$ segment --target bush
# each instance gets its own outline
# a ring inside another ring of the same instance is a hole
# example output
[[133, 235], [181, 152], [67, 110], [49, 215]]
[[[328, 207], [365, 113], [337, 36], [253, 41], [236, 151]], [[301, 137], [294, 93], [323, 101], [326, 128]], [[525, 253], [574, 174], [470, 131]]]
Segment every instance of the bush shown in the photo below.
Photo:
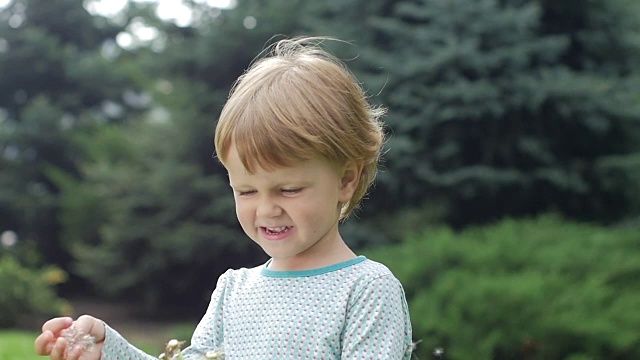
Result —
[[433, 229], [407, 238], [402, 244], [377, 249], [366, 254], [371, 258], [386, 263], [404, 285], [410, 307], [415, 340], [423, 340], [417, 349], [420, 357], [438, 347], [444, 348], [447, 359], [620, 359], [640, 359], [640, 312], [640, 246], [640, 231], [632, 229], [618, 229], [566, 222], [552, 215], [530, 220], [506, 220], [491, 226], [473, 228], [457, 233], [445, 228]]
[[54, 285], [66, 280], [66, 273], [55, 267], [49, 267], [42, 269], [33, 269], [25, 267], [11, 256], [1, 256], [0, 261], [0, 310], [0, 328], [27, 327], [40, 322], [45, 318], [62, 314], [66, 312], [67, 304], [56, 296]]

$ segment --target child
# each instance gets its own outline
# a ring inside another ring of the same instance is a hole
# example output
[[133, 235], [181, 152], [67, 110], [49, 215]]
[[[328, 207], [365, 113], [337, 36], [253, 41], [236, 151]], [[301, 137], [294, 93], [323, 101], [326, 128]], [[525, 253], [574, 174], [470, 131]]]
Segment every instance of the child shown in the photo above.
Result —
[[[208, 309], [195, 331], [190, 346], [183, 351], [184, 359], [203, 359], [206, 352], [223, 347], [227, 359], [410, 359], [412, 349], [410, 320], [402, 285], [385, 266], [353, 253], [339, 234], [339, 222], [352, 213], [374, 179], [383, 139], [380, 117], [384, 111], [370, 106], [358, 82], [343, 64], [321, 48], [319, 39], [299, 38], [277, 41], [267, 56], [255, 62], [236, 83], [222, 112], [215, 131], [215, 147], [218, 158], [226, 168], [235, 199], [237, 217], [245, 233], [272, 258], [264, 265], [249, 269], [229, 270], [219, 278]], [[75, 323], [74, 327], [96, 337], [97, 347], [92, 352], [84, 351], [83, 360], [155, 359], [129, 344], [113, 329], [94, 317], [82, 316]], [[71, 318], [57, 318], [47, 322], [35, 343], [36, 353], [58, 359], [76, 360], [83, 350], [79, 348], [65, 353], [67, 342], [59, 333], [73, 324]]]

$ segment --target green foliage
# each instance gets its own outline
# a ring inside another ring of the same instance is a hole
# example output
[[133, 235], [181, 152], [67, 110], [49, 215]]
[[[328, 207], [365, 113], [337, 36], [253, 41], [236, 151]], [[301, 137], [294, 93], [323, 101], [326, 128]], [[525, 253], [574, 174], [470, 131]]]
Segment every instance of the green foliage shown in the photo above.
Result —
[[62, 314], [66, 304], [56, 296], [54, 285], [65, 280], [66, 274], [59, 269], [54, 267], [39, 269], [26, 268], [10, 255], [0, 256], [0, 300], [0, 306], [3, 310], [0, 314], [0, 328], [23, 327], [31, 326], [33, 321], [37, 321]]
[[[507, 215], [527, 215], [551, 209], [573, 217], [612, 221], [640, 212], [640, 164], [638, 157], [640, 106], [638, 26], [640, 17], [637, 0], [578, 1], [524, 0], [414, 0], [238, 1], [235, 9], [217, 10], [201, 2], [185, 1], [194, 11], [194, 23], [184, 28], [158, 18], [151, 2], [132, 2], [116, 20], [89, 15], [82, 0], [14, 0], [0, 11], [0, 208], [0, 231], [13, 230], [28, 244], [35, 244], [45, 260], [87, 278], [107, 295], [144, 298], [151, 312], [173, 296], [205, 302], [217, 275], [229, 267], [257, 263], [265, 257], [239, 230], [224, 169], [212, 157], [211, 133], [232, 83], [275, 35], [333, 35], [356, 44], [336, 49], [376, 101], [388, 107], [388, 152], [376, 187], [364, 204], [363, 219], [343, 224], [344, 236], [357, 247], [404, 237], [407, 230], [442, 221], [461, 226]], [[158, 39], [134, 49], [119, 48], [114, 39], [133, 22], [155, 27], [160, 33]], [[256, 20], [256, 28], [248, 29], [243, 22], [251, 16]]]
[[388, 265], [404, 285], [411, 313], [415, 340], [422, 340], [418, 354], [426, 354], [436, 347], [443, 347], [448, 359], [576, 359], [583, 358], [606, 359], [636, 359], [640, 357], [640, 316], [636, 310], [640, 305], [640, 287], [637, 280], [640, 275], [640, 231], [628, 229], [614, 229], [591, 225], [565, 222], [553, 215], [527, 220], [505, 220], [490, 226], [470, 228], [457, 234], [448, 228], [433, 228], [406, 238], [402, 244], [370, 251], [367, 255]]
[[104, 57], [101, 52], [103, 45], [113, 44], [114, 37], [120, 30], [120, 26], [90, 14], [84, 9], [82, 0], [13, 0], [0, 9], [0, 41], [3, 49], [0, 55], [0, 165], [0, 231], [13, 230], [22, 238], [36, 243], [45, 261], [65, 266], [69, 263], [69, 253], [61, 246], [58, 196], [60, 189], [50, 176], [51, 172], [63, 172], [71, 176], [78, 176], [78, 159], [82, 157], [83, 149], [76, 147], [70, 139], [77, 129], [92, 127], [96, 122], [122, 122], [135, 106], [129, 103], [127, 94], [136, 93], [137, 88], [128, 76], [120, 59]]
[[[379, 184], [372, 196], [372, 208], [392, 210], [434, 201], [442, 202], [449, 210], [445, 220], [459, 226], [495, 219], [507, 215], [520, 216], [552, 210], [577, 218], [613, 221], [623, 218], [633, 211], [638, 198], [630, 195], [639, 188], [630, 173], [638, 172], [639, 166], [630, 160], [639, 153], [640, 125], [640, 44], [636, 41], [640, 23], [640, 10], [637, 2], [625, 0], [607, 1], [532, 1], [463, 0], [394, 1], [367, 1], [329, 2], [314, 23], [317, 29], [340, 33], [342, 29], [365, 47], [360, 49], [360, 59], [353, 62], [354, 69], [376, 100], [389, 108], [387, 119], [389, 136], [384, 170], [379, 177]], [[354, 29], [360, 25], [369, 30], [359, 37]], [[366, 13], [346, 11], [345, 7], [367, 9]], [[616, 157], [615, 170], [610, 159]]]
[[448, 212], [447, 208], [442, 204], [434, 201], [418, 207], [408, 207], [398, 210], [391, 210], [387, 212], [380, 210], [376, 210], [370, 211], [369, 217], [354, 220], [350, 219], [341, 224], [340, 230], [343, 238], [347, 241], [349, 245], [356, 250], [364, 249], [385, 244], [396, 243], [400, 241], [410, 234], [411, 236], [416, 229], [421, 229], [427, 226], [436, 226], [442, 224]]
[[74, 269], [96, 286], [96, 290], [107, 296], [122, 296], [144, 302], [144, 309], [150, 313], [156, 312], [168, 303], [199, 304], [206, 303], [218, 275], [247, 256], [256, 255], [256, 247], [241, 234], [235, 216], [233, 200], [225, 178], [219, 175], [206, 175], [195, 163], [180, 160], [180, 152], [166, 146], [174, 136], [176, 124], [145, 122], [136, 125], [111, 127], [90, 138], [79, 138], [80, 143], [90, 139], [92, 159], [84, 164], [85, 178], [81, 183], [58, 174], [58, 181], [64, 190], [62, 198], [66, 245], [77, 259]]
[[[0, 37], [6, 41], [8, 51], [0, 57], [0, 72], [4, 78], [0, 85], [0, 106], [8, 111], [12, 122], [20, 123], [20, 111], [33, 99], [45, 97], [70, 116], [74, 117], [90, 108], [99, 112], [105, 101], [127, 108], [126, 103], [121, 97], [127, 90], [131, 91], [133, 86], [123, 70], [115, 65], [115, 59], [108, 59], [101, 54], [101, 48], [106, 42], [113, 41], [121, 27], [100, 17], [91, 16], [83, 7], [83, 0], [13, 0], [7, 7], [0, 9], [0, 16], [4, 21], [0, 22]], [[19, 25], [10, 26], [9, 18], [20, 19]], [[123, 113], [113, 117], [121, 120]]]
[[[113, 297], [124, 296], [144, 302], [148, 313], [159, 312], [166, 303], [195, 304], [198, 310], [205, 306], [218, 276], [229, 267], [246, 266], [265, 260], [264, 255], [241, 231], [235, 215], [233, 200], [225, 170], [212, 156], [213, 148], [211, 139], [216, 115], [221, 109], [233, 83], [274, 34], [291, 32], [301, 20], [284, 14], [288, 1], [271, 1], [268, 6], [259, 1], [244, 1], [233, 10], [220, 12], [217, 19], [185, 29], [155, 23], [151, 12], [137, 9], [147, 22], [158, 25], [166, 37], [164, 55], [160, 58], [152, 48], [141, 48], [136, 54], [139, 67], [138, 80], [146, 85], [153, 100], [148, 111], [130, 119], [130, 125], [102, 126], [75, 136], [74, 140], [87, 154], [80, 165], [81, 181], [60, 173], [55, 173], [56, 184], [64, 189], [61, 198], [64, 242], [76, 259], [74, 270], [92, 283], [100, 293]], [[242, 26], [246, 16], [255, 16], [259, 26], [252, 30]]]

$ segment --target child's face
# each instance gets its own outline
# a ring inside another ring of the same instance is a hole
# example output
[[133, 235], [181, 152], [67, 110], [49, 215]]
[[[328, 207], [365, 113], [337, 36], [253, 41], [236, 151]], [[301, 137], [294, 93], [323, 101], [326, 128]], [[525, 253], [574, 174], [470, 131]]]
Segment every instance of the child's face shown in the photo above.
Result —
[[357, 172], [353, 173], [349, 168], [340, 171], [322, 159], [313, 159], [291, 167], [279, 168], [273, 171], [266, 171], [258, 167], [254, 174], [248, 173], [242, 164], [235, 147], [231, 146], [225, 162], [235, 197], [237, 217], [245, 233], [273, 258], [271, 265], [274, 269], [287, 270], [302, 270], [306, 267], [322, 266], [323, 263], [332, 264], [331, 256], [335, 253], [335, 249], [343, 243], [338, 231], [340, 204], [351, 199], [357, 178]]

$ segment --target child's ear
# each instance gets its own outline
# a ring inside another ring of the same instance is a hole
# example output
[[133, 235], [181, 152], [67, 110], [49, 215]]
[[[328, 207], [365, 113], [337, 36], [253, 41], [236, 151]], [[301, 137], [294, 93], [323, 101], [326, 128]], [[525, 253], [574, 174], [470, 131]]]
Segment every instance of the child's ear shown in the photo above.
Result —
[[349, 201], [352, 197], [359, 183], [363, 167], [363, 161], [349, 161], [346, 165], [341, 171], [340, 196], [340, 202], [345, 203]]

